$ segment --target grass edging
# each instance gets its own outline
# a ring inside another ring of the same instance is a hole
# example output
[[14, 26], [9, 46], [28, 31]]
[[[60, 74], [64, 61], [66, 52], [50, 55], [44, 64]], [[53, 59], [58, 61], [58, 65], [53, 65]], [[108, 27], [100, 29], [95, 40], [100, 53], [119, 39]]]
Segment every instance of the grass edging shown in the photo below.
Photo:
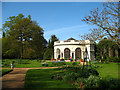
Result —
[[13, 69], [8, 71], [4, 73], [3, 72], [1, 76], [0, 74], [0, 77], [11, 72], [12, 71], [13, 71]]

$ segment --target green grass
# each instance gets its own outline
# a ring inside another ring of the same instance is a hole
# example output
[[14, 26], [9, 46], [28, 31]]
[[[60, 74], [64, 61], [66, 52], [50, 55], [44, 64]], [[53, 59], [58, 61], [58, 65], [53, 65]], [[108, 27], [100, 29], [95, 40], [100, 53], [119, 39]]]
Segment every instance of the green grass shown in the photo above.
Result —
[[[1, 69], [0, 71], [1, 72], [0, 75], [2, 75], [12, 70], [12, 69]], [[2, 73], [1, 71], [2, 70]]]
[[51, 79], [51, 77], [52, 75], [57, 73], [62, 71], [60, 69], [59, 71], [55, 69], [33, 69], [35, 70], [32, 69], [28, 71], [27, 72], [25, 79], [25, 88], [29, 88], [27, 89], [32, 88], [32, 89], [35, 88], [39, 88], [37, 89], [44, 88], [72, 88], [74, 87], [66, 82], [58, 80], [55, 80]]
[[[66, 62], [65, 61], [66, 65], [63, 65], [61, 61], [61, 65], [60, 63], [58, 64], [53, 63], [55, 64], [52, 63], [54, 62], [46, 61], [42, 61], [41, 63], [41, 60], [36, 61], [38, 60], [31, 60], [25, 59], [27, 60], [22, 60], [22, 62], [20, 65], [20, 60], [18, 59], [6, 59], [4, 60], [3, 61], [3, 66], [1, 67], [10, 67], [8, 68], [12, 67], [10, 65], [11, 61], [15, 61], [14, 66], [16, 68], [26, 68], [39, 67], [45, 67], [41, 65], [43, 64], [42, 63], [46, 62], [47, 64], [48, 62], [48, 67], [62, 66], [71, 65], [75, 62], [72, 62]], [[76, 62], [76, 63], [80, 63], [78, 62]], [[28, 64], [25, 64], [26, 63]], [[63, 62], [63, 63], [64, 63], [64, 62]]]
[[18, 68], [23, 68], [21, 67], [25, 68], [36, 67], [42, 67], [42, 66], [41, 62], [35, 60], [33, 61], [31, 61], [30, 59], [29, 64], [15, 64], [15, 67]]
[[[9, 67], [10, 68], [11, 67], [10, 64], [11, 61], [15, 61], [14, 66], [16, 68], [25, 68], [38, 67], [42, 67], [42, 64], [40, 64], [44, 62], [40, 62], [40, 59], [39, 61], [35, 60], [27, 60], [29, 59], [25, 60], [22, 60], [22, 63], [20, 65], [20, 60], [18, 59], [5, 59], [3, 62], [3, 66], [1, 67]], [[28, 64], [25, 64], [26, 63]]]
[[97, 70], [99, 73], [100, 77], [110, 77], [118, 79], [118, 65], [120, 64], [116, 63], [111, 63], [107, 64], [96, 64], [100, 66], [101, 67], [97, 68]]

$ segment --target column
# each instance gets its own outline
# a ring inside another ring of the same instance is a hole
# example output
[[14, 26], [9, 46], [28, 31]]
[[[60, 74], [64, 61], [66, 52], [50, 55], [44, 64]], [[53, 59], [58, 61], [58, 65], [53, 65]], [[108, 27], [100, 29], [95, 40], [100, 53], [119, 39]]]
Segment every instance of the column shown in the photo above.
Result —
[[54, 48], [54, 57], [56, 60], [56, 52]]
[[63, 51], [63, 60], [64, 58], [64, 49]]
[[74, 52], [74, 60], [75, 58], [75, 50]]
[[72, 57], [72, 51], [70, 51], [70, 57]]
[[85, 51], [82, 51], [83, 54], [82, 59], [84, 59], [84, 57]]

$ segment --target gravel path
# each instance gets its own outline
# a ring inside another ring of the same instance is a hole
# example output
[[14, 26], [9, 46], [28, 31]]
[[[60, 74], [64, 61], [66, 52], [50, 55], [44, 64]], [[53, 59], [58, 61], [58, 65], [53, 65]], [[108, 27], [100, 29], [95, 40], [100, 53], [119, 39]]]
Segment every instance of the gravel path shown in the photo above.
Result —
[[[0, 80], [3, 80], [1, 81], [0, 82], [2, 82], [2, 86], [3, 90], [5, 88], [24, 88], [24, 84], [26, 73], [29, 69], [43, 69], [56, 68], [61, 68], [59, 67], [41, 67], [37, 68], [13, 68], [15, 69], [11, 72], [1, 77], [0, 76]], [[7, 68], [2, 68], [5, 69], [9, 69]]]

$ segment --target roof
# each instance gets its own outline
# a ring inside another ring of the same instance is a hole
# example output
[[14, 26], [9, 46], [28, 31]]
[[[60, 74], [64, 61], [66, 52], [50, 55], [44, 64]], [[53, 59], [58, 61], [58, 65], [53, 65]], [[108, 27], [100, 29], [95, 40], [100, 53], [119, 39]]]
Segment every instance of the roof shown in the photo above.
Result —
[[72, 38], [66, 39], [69, 40], [77, 40], [75, 39], [71, 37]]

